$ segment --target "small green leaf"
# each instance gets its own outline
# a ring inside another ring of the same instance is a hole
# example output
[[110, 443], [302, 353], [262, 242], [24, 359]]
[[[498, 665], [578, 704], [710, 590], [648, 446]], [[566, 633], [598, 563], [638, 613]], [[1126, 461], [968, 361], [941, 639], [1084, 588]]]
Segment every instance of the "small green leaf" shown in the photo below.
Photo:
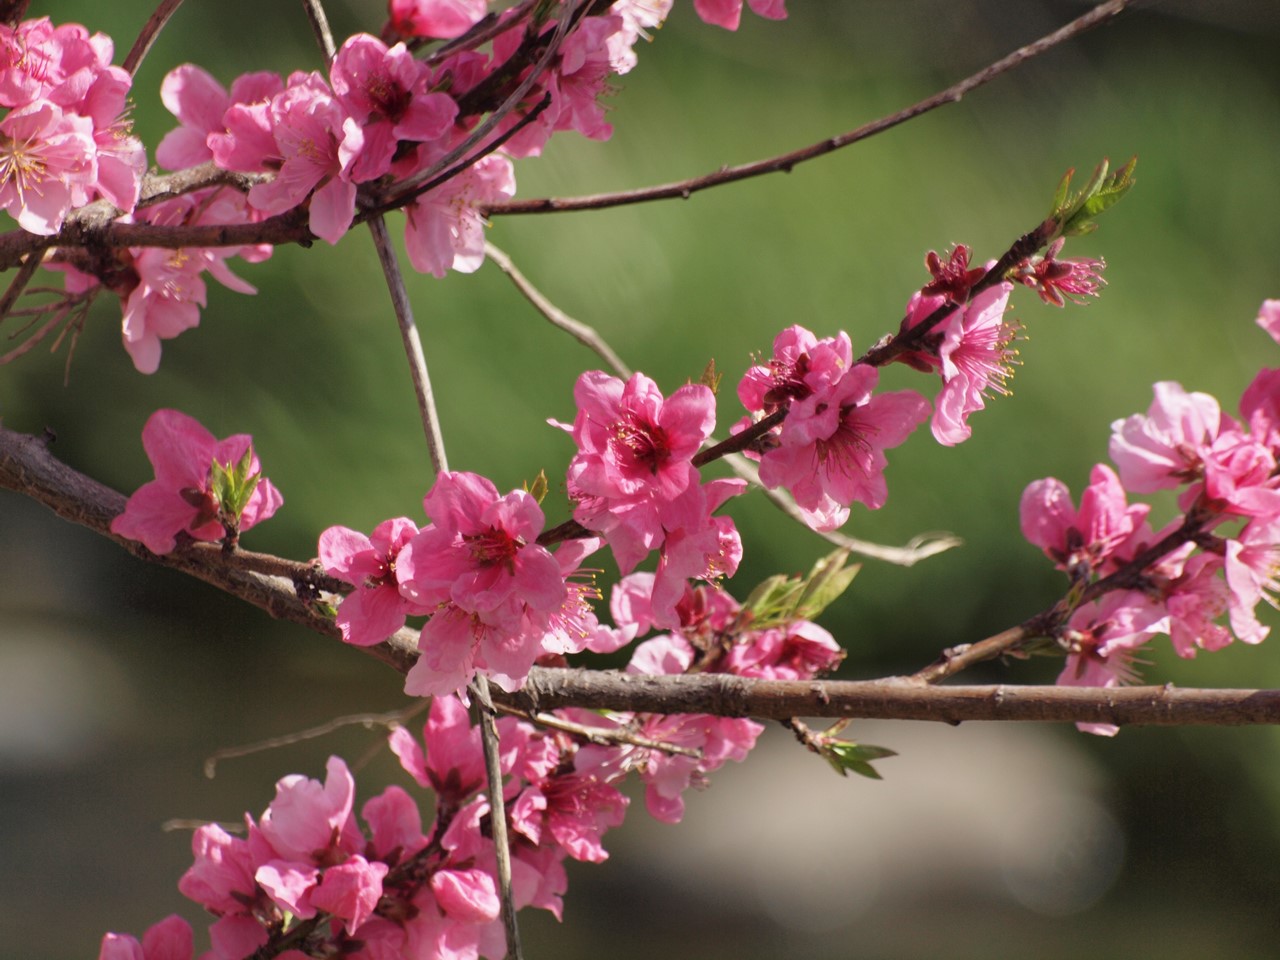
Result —
[[548, 493], [549, 487], [545, 471], [541, 470], [531, 483], [526, 483], [524, 487], [527, 493], [540, 505], [543, 501]]
[[811, 570], [808, 580], [796, 602], [794, 619], [814, 620], [833, 602], [841, 596], [861, 569], [859, 564], [845, 566], [850, 553], [847, 549], [838, 550], [819, 560]]
[[1132, 175], [1136, 164], [1136, 155], [1114, 172], [1109, 172], [1109, 161], [1105, 159], [1096, 167], [1086, 186], [1073, 196], [1070, 193], [1069, 184], [1074, 171], [1068, 171], [1056, 190], [1050, 216], [1057, 224], [1054, 233], [1048, 238], [1050, 242], [1060, 236], [1084, 235], [1096, 229], [1096, 217], [1117, 203], [1132, 187], [1135, 182]]
[[860, 569], [860, 565], [845, 566], [850, 552], [844, 549], [835, 551], [819, 560], [806, 577], [790, 577], [777, 575], [762, 582], [750, 593], [743, 605], [743, 614], [749, 617], [752, 628], [759, 629], [785, 625], [798, 620], [814, 620], [845, 591]]
[[720, 385], [723, 378], [723, 374], [717, 372], [714, 357], [708, 361], [697, 383], [706, 386], [712, 391], [713, 395], [718, 395]]
[[833, 740], [822, 744], [823, 756], [834, 769], [843, 776], [847, 776], [849, 771], [873, 779], [882, 779], [880, 773], [870, 764], [874, 761], [897, 755], [896, 751], [883, 747], [866, 744], [859, 744], [851, 741]]

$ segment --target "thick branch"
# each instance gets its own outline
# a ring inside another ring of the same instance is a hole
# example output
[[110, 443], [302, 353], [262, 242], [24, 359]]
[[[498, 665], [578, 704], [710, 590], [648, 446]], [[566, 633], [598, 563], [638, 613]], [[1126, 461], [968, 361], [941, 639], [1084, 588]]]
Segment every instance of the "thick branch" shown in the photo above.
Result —
[[[1280, 724], [1280, 690], [1212, 690], [1165, 687], [1091, 688], [1016, 686], [937, 686], [903, 677], [872, 681], [767, 681], [727, 675], [646, 676], [607, 671], [534, 668], [524, 689], [514, 695], [494, 691], [494, 702], [536, 712], [563, 707], [668, 713], [698, 713], [778, 719], [805, 716], [930, 720], [953, 723], [971, 720], [1001, 720], [1180, 725]], [[218, 545], [195, 543], [162, 557], [109, 532], [110, 521], [124, 508], [124, 496], [64, 465], [49, 453], [46, 441], [0, 427], [0, 488], [11, 489], [43, 503], [60, 516], [115, 541], [138, 558], [186, 572], [277, 616], [334, 639], [340, 635], [332, 620], [296, 597], [294, 582], [306, 583], [310, 566], [298, 563], [294, 580], [256, 573], [237, 551], [226, 555]], [[408, 629], [380, 645], [358, 649], [405, 673], [416, 659], [416, 636]], [[276, 569], [289, 569], [290, 561], [272, 558]]]

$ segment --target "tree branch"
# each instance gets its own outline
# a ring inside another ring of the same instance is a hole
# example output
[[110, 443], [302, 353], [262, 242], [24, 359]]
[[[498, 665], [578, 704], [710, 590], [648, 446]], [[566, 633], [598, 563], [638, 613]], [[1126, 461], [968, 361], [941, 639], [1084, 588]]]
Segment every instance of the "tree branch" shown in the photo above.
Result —
[[[1172, 686], [1115, 688], [1020, 686], [935, 686], [923, 679], [893, 678], [868, 681], [769, 681], [722, 674], [651, 676], [605, 671], [534, 667], [524, 688], [513, 695], [494, 690], [494, 703], [530, 712], [567, 707], [661, 713], [698, 713], [778, 719], [809, 716], [925, 720], [952, 723], [981, 720], [1177, 725], [1280, 724], [1280, 690], [1176, 688]], [[0, 427], [0, 488], [14, 490], [41, 502], [60, 516], [113, 540], [138, 558], [190, 574], [264, 610], [336, 640], [341, 634], [332, 619], [299, 598], [291, 580], [247, 570], [239, 551], [227, 554], [216, 544], [192, 543], [162, 557], [109, 531], [110, 521], [124, 509], [125, 497], [53, 458], [44, 440]], [[405, 628], [382, 644], [357, 649], [406, 674], [416, 659], [417, 632]], [[968, 649], [1001, 644], [1004, 633]], [[311, 567], [300, 563], [295, 566], [303, 584]]]
[[1065, 26], [1019, 49], [948, 88], [898, 112], [873, 121], [848, 132], [787, 153], [737, 166], [726, 166], [710, 173], [680, 181], [631, 190], [567, 198], [532, 198], [489, 205], [482, 211], [488, 216], [548, 213], [601, 209], [663, 199], [689, 199], [695, 192], [770, 173], [789, 172], [797, 165], [862, 141], [946, 104], [958, 102], [964, 95], [1029, 60], [1118, 15], [1131, 0], [1108, 0]]

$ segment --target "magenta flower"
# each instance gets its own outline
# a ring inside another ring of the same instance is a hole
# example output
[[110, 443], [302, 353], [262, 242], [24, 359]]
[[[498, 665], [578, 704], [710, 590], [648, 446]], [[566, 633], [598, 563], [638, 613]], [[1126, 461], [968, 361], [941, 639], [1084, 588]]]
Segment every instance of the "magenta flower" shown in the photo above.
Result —
[[754, 413], [769, 415], [795, 401], [826, 390], [843, 377], [852, 365], [852, 345], [847, 333], [841, 331], [837, 337], [818, 340], [808, 329], [793, 325], [779, 333], [773, 343], [773, 355], [767, 363], [755, 365], [747, 370], [738, 386], [738, 396], [745, 407]]
[[422, 786], [434, 790], [442, 803], [449, 806], [458, 806], [485, 783], [485, 772], [479, 728], [472, 726], [467, 710], [457, 698], [449, 695], [434, 697], [423, 731], [424, 750], [405, 728], [397, 727], [391, 734], [390, 745], [405, 770]]
[[1090, 484], [1082, 495], [1078, 512], [1072, 505], [1067, 487], [1056, 479], [1048, 478], [1032, 482], [1023, 493], [1020, 506], [1021, 530], [1026, 539], [1043, 550], [1058, 568], [1071, 574], [1087, 576], [1100, 570], [1116, 549], [1141, 527], [1150, 509], [1148, 504], [1128, 505], [1125, 491], [1114, 471], [1100, 463], [1093, 468]]
[[330, 77], [335, 96], [351, 117], [363, 129], [363, 145], [351, 168], [350, 176], [356, 183], [378, 178], [391, 170], [392, 160], [402, 142], [416, 143], [438, 140], [450, 131], [458, 106], [448, 94], [428, 91], [429, 68], [411, 55], [402, 42], [390, 48], [376, 38], [363, 33], [348, 39], [338, 51], [331, 66]]
[[1098, 297], [1100, 288], [1107, 285], [1101, 274], [1106, 265], [1104, 260], [1084, 258], [1069, 260], [1056, 259], [1066, 240], [1062, 236], [1053, 242], [1042, 256], [1033, 256], [1015, 268], [1011, 276], [1034, 290], [1046, 304], [1062, 307], [1069, 300], [1079, 306], [1087, 303], [1086, 297]]
[[788, 680], [807, 680], [835, 669], [845, 657], [845, 652], [826, 629], [808, 621], [797, 621], [787, 625], [743, 634], [729, 650], [724, 661], [724, 671], [741, 676]]
[[364, 849], [364, 839], [354, 817], [354, 780], [342, 758], [331, 756], [326, 765], [326, 779], [324, 783], [294, 773], [278, 780], [275, 797], [261, 818], [259, 828], [262, 836], [280, 860], [322, 866], [341, 861]]
[[174, 914], [148, 928], [141, 941], [127, 934], [108, 933], [103, 937], [98, 960], [192, 960], [194, 949], [192, 929], [186, 920]]
[[[695, 11], [703, 21], [735, 32], [739, 26], [744, 0], [694, 0]], [[780, 20], [786, 18], [785, 0], [748, 0], [749, 7], [755, 14], [768, 19]]]
[[655, 382], [638, 373], [625, 383], [598, 370], [580, 375], [574, 390], [578, 410], [572, 431], [579, 450], [568, 467], [568, 492], [577, 505], [573, 515], [578, 522], [606, 537], [624, 575], [662, 542], [668, 529], [697, 525], [696, 519], [676, 516], [675, 501], [689, 488], [698, 484], [698, 471], [690, 461], [714, 427], [715, 403], [708, 387], [688, 384], [664, 399]]
[[1211, 651], [1221, 649], [1230, 644], [1233, 638], [1229, 630], [1213, 621], [1228, 610], [1230, 589], [1219, 573], [1223, 570], [1223, 559], [1212, 554], [1199, 554], [1188, 561], [1184, 574], [1177, 582], [1174, 591], [1165, 599], [1170, 615], [1170, 640], [1179, 657], [1191, 658], [1201, 649]]
[[[268, 480], [260, 477], [260, 467], [256, 455], [252, 453], [252, 438], [242, 434], [218, 441], [194, 419], [175, 410], [159, 410], [152, 414], [143, 429], [142, 442], [157, 478], [141, 487], [129, 498], [124, 511], [112, 521], [111, 530], [117, 535], [141, 542], [156, 555], [173, 551], [178, 534], [184, 533], [197, 540], [216, 541], [224, 538], [229, 523], [241, 532], [272, 516], [284, 500]], [[213, 475], [215, 464], [232, 471], [249, 455], [247, 478], [259, 477], [241, 509], [220, 500], [214, 489]]]
[[324, 531], [319, 538], [319, 559], [326, 572], [353, 585], [356, 589], [342, 600], [336, 618], [345, 642], [360, 646], [374, 645], [386, 639], [404, 626], [406, 616], [429, 612], [401, 595], [395, 571], [397, 557], [406, 544], [420, 531], [409, 518], [399, 517], [380, 523], [368, 537], [347, 527], [335, 526]]

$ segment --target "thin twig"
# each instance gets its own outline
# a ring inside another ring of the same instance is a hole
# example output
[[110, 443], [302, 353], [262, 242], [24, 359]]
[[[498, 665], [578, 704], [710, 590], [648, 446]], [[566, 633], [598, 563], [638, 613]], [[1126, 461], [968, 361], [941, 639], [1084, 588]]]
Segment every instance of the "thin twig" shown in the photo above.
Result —
[[516, 27], [541, 0], [522, 0], [522, 2], [499, 14], [490, 13], [470, 28], [467, 32], [435, 49], [423, 61], [430, 66], [434, 66], [453, 54], [465, 50], [473, 49]]
[[43, 251], [30, 253], [24, 261], [0, 299], [0, 324], [11, 314], [14, 306], [26, 287], [34, 276], [43, 259]]
[[679, 755], [702, 760], [703, 752], [699, 749], [683, 747], [667, 742], [641, 736], [630, 731], [625, 727], [604, 728], [584, 725], [544, 712], [526, 710], [503, 704], [495, 704], [499, 711], [524, 718], [532, 723], [576, 736], [598, 745], [625, 744], [673, 755]]
[[483, 673], [477, 673], [471, 686], [479, 703], [479, 717], [488, 786], [491, 826], [497, 863], [497, 872], [501, 897], [501, 912], [506, 936], [507, 960], [523, 960], [512, 887], [510, 851], [506, 820], [498, 734], [496, 723], [496, 711], [487, 680]]
[[942, 91], [898, 112], [873, 121], [848, 132], [790, 152], [738, 166], [724, 167], [704, 175], [670, 183], [632, 190], [564, 198], [535, 198], [490, 204], [483, 211], [489, 216], [547, 213], [600, 209], [656, 200], [680, 198], [685, 199], [703, 190], [765, 174], [790, 171], [797, 165], [859, 142], [944, 105], [957, 102], [967, 93], [1048, 50], [1114, 17], [1126, 7], [1131, 0], [1109, 0], [1074, 21], [1020, 49]]
[[571, 317], [555, 305], [533, 285], [514, 263], [509, 255], [486, 240], [485, 247], [486, 256], [502, 270], [526, 299], [553, 325], [566, 332], [595, 353], [622, 379], [629, 379], [633, 373], [593, 327]]
[[123, 62], [122, 66], [130, 75], [134, 75], [160, 32], [181, 4], [183, 0], [162, 0], [147, 21]]
[[569, 9], [564, 11], [546, 48], [532, 70], [507, 98], [457, 146], [427, 168], [405, 181], [396, 185], [396, 194], [388, 201], [400, 206], [397, 199], [413, 192], [417, 186], [428, 182], [452, 166], [486, 138], [492, 130], [516, 108], [524, 97], [543, 76], [567, 35], [574, 11]]
[[287, 746], [328, 735], [347, 726], [360, 725], [367, 729], [377, 726], [395, 727], [402, 724], [427, 708], [431, 702], [425, 699], [400, 710], [379, 714], [364, 713], [337, 717], [319, 725], [292, 733], [265, 739], [251, 744], [221, 748], [213, 752], [204, 762], [203, 769], [205, 777], [212, 780], [215, 776], [217, 763], [222, 760], [242, 757]]
[[336, 52], [336, 48], [325, 11], [320, 0], [301, 0], [318, 44], [325, 57], [326, 65], [332, 61]]
[[421, 341], [413, 316], [412, 309], [394, 248], [382, 215], [371, 217], [368, 223], [385, 277], [401, 333], [433, 469], [437, 475], [448, 470], [443, 438]]

